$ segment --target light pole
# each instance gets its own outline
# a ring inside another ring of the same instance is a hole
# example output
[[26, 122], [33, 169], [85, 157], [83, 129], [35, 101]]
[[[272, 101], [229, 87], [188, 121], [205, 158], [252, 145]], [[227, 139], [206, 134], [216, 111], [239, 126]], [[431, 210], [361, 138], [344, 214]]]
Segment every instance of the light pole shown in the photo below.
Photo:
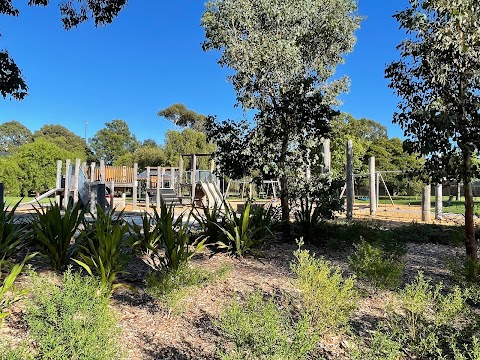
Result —
[[84, 136], [86, 144], [88, 145], [87, 140], [87, 130], [88, 122], [86, 121], [84, 122], [85, 128], [85, 138]]

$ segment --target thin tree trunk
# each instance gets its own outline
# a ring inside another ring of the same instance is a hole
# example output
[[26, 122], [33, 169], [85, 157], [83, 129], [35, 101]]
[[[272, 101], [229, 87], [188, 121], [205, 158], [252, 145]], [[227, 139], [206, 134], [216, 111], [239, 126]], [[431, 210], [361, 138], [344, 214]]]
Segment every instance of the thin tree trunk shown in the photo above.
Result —
[[470, 258], [472, 262], [471, 274], [472, 279], [476, 279], [478, 275], [476, 267], [478, 261], [477, 246], [475, 238], [474, 211], [474, 203], [471, 179], [468, 173], [471, 165], [471, 155], [471, 153], [464, 154], [464, 185], [465, 207], [465, 243], [466, 253]]
[[286, 158], [288, 146], [288, 131], [286, 128], [285, 130], [282, 141], [281, 155], [279, 160], [279, 167], [282, 174], [280, 178], [281, 192], [280, 196], [282, 212], [283, 234], [283, 240], [287, 242], [290, 238], [290, 234], [291, 230], [290, 221], [289, 197], [288, 188], [288, 180], [286, 172]]

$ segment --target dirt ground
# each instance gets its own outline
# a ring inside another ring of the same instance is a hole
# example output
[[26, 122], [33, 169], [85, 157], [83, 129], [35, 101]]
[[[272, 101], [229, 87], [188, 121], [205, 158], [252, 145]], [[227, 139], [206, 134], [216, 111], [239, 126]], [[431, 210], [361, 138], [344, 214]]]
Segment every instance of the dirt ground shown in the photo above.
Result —
[[[207, 252], [197, 255], [191, 264], [215, 271], [227, 265], [230, 270], [226, 276], [194, 290], [183, 300], [184, 310], [177, 314], [173, 313], [163, 304], [146, 293], [143, 278], [149, 269], [142, 260], [132, 263], [128, 269], [130, 282], [138, 290], [118, 289], [112, 297], [112, 307], [118, 315], [123, 332], [122, 342], [127, 352], [127, 359], [138, 360], [170, 359], [174, 360], [201, 359], [214, 359], [216, 350], [226, 340], [218, 332], [214, 324], [220, 313], [232, 299], [241, 299], [249, 292], [260, 290], [266, 293], [289, 292], [294, 291], [293, 276], [290, 267], [296, 244], [273, 243], [267, 247], [259, 257], [249, 257], [242, 259], [233, 258], [223, 254], [211, 254]], [[435, 281], [442, 281], [448, 285], [451, 281], [451, 276], [445, 265], [446, 259], [462, 252], [462, 248], [425, 244], [408, 244], [404, 282], [412, 280], [420, 269]], [[384, 314], [385, 302], [391, 296], [389, 292], [376, 292], [360, 283], [360, 287], [367, 291], [367, 295], [363, 297], [351, 323], [353, 333], [361, 336], [366, 334]], [[0, 336], [18, 343], [27, 336], [27, 328], [23, 317], [22, 303], [17, 303], [12, 310], [12, 314], [0, 329]], [[328, 359], [344, 359], [349, 346], [349, 337], [336, 337], [325, 339], [318, 353]], [[320, 248], [308, 247], [308, 249], [338, 265], [348, 273], [347, 259], [348, 251], [329, 253]]]

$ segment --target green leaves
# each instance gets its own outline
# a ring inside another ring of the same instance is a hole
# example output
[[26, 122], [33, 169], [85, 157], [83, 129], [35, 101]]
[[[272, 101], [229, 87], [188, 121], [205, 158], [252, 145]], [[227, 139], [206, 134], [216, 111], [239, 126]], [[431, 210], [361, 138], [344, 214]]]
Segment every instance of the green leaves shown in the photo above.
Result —
[[0, 209], [0, 259], [8, 259], [20, 248], [31, 235], [28, 225], [20, 222], [16, 222], [14, 217], [16, 209], [20, 203], [19, 201], [9, 212], [7, 205], [4, 209]]

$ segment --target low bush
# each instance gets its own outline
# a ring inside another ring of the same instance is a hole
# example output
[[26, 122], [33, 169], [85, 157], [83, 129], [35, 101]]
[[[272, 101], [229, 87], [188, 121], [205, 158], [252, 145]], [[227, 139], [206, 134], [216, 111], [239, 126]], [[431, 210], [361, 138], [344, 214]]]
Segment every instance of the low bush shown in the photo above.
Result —
[[98, 288], [98, 283], [91, 277], [84, 278], [78, 273], [67, 270], [63, 275], [62, 285], [57, 286], [44, 280], [36, 278], [34, 282], [33, 297], [27, 304], [26, 311], [26, 317], [32, 339], [35, 341], [39, 359], [66, 360], [74, 359], [107, 360], [124, 358], [119, 336], [121, 332], [116, 319], [109, 306], [109, 295], [107, 291]]
[[63, 214], [61, 207], [55, 203], [47, 210], [35, 208], [37, 218], [32, 221], [32, 227], [34, 234], [34, 243], [41, 253], [49, 259], [54, 270], [64, 270], [70, 262], [71, 257], [75, 254], [76, 247], [71, 244], [74, 235], [83, 221], [86, 208], [82, 209], [79, 201], [75, 206], [69, 205]]
[[0, 259], [8, 259], [17, 252], [20, 247], [31, 237], [29, 225], [27, 224], [15, 221], [14, 215], [16, 209], [20, 203], [20, 201], [9, 210], [8, 211], [8, 206], [0, 210]]
[[207, 206], [202, 206], [201, 213], [197, 208], [195, 213], [192, 212], [192, 215], [199, 224], [201, 226], [202, 232], [201, 236], [199, 240], [203, 240], [204, 238], [206, 244], [214, 244], [219, 241], [220, 241], [223, 236], [223, 233], [221, 229], [226, 227], [227, 220], [225, 214], [222, 210], [222, 206], [228, 206], [225, 202], [221, 207], [215, 203], [211, 209]]
[[444, 294], [441, 284], [434, 286], [419, 273], [418, 277], [398, 293], [396, 300], [390, 307], [385, 321], [382, 322], [370, 340], [369, 350], [364, 350], [365, 358], [370, 359], [393, 358], [392, 356], [401, 352], [400, 358], [437, 359], [452, 358], [454, 350], [461, 354], [459, 348], [464, 347], [465, 339], [473, 329], [464, 316], [467, 309], [462, 293], [458, 287]]
[[17, 347], [13, 348], [10, 344], [6, 343], [0, 343], [0, 360], [34, 360], [34, 355], [31, 349], [27, 346], [23, 344]]
[[293, 316], [290, 306], [276, 302], [271, 296], [265, 301], [261, 293], [256, 292], [247, 296], [244, 302], [234, 301], [221, 315], [217, 325], [219, 333], [223, 334], [233, 345], [231, 349], [224, 348], [218, 353], [221, 360], [241, 360], [272, 359], [293, 360], [308, 359], [314, 351], [319, 339], [318, 334], [312, 330], [310, 318], [305, 314]]
[[425, 243], [449, 245], [456, 246], [462, 244], [464, 241], [464, 228], [461, 226], [449, 226], [434, 224], [423, 224], [412, 222], [411, 224], [395, 228], [391, 230], [395, 238], [399, 241], [421, 243]]
[[316, 258], [307, 251], [299, 249], [294, 252], [295, 261], [290, 265], [297, 277], [295, 284], [302, 294], [302, 298], [305, 308], [306, 313], [310, 316], [316, 328], [322, 334], [329, 331], [337, 330], [341, 330], [348, 326], [349, 320], [357, 306], [358, 295], [355, 289], [355, 277], [343, 278], [340, 268], [332, 266], [326, 261], [320, 258]]
[[101, 286], [110, 291], [115, 287], [113, 283], [117, 275], [124, 272], [126, 266], [131, 258], [131, 253], [126, 249], [125, 243], [130, 241], [127, 237], [131, 236], [129, 232], [129, 225], [113, 218], [113, 214], [109, 212], [104, 212], [98, 204], [97, 207], [97, 217], [94, 222], [87, 226], [85, 230], [82, 230], [78, 243], [79, 255], [80, 259], [74, 259], [74, 261], [85, 269], [89, 275], [94, 276], [93, 271], [98, 275]]
[[352, 269], [360, 279], [364, 279], [372, 283], [374, 286], [387, 289], [393, 289], [399, 286], [400, 284], [404, 268], [404, 262], [399, 258], [382, 250], [382, 248], [375, 244], [370, 244], [363, 240], [362, 240], [360, 244], [354, 244], [354, 253], [348, 258], [349, 264]]
[[170, 312], [180, 313], [184, 310], [182, 300], [198, 287], [203, 286], [209, 283], [225, 276], [230, 271], [230, 267], [222, 267], [218, 270], [213, 272], [203, 268], [183, 264], [176, 269], [163, 272], [155, 272], [151, 273], [146, 277], [147, 293], [152, 296], [158, 299], [168, 307]]

